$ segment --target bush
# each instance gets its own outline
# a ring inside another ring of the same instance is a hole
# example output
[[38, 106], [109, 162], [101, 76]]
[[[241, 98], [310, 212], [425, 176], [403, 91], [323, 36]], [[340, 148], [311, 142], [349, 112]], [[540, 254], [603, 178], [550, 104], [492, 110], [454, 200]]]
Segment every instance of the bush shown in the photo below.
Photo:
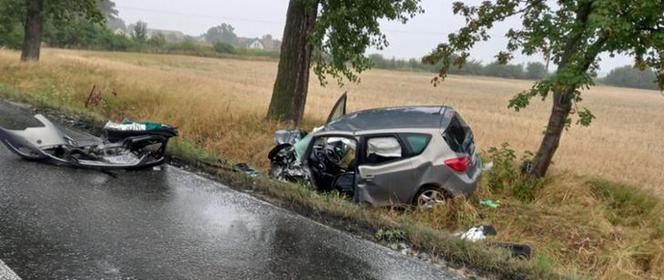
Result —
[[515, 151], [510, 147], [508, 143], [503, 143], [500, 148], [492, 147], [488, 150], [489, 159], [493, 164], [493, 168], [487, 174], [487, 184], [491, 191], [495, 193], [500, 193], [507, 189], [511, 189], [513, 195], [518, 199], [522, 201], [530, 201], [534, 199], [537, 192], [543, 185], [543, 181], [539, 179], [529, 179], [524, 175], [528, 170], [533, 154], [527, 150], [518, 162], [517, 156]]
[[219, 41], [216, 41], [213, 46], [214, 50], [218, 53], [227, 54], [234, 54], [235, 52], [235, 48], [230, 44]]

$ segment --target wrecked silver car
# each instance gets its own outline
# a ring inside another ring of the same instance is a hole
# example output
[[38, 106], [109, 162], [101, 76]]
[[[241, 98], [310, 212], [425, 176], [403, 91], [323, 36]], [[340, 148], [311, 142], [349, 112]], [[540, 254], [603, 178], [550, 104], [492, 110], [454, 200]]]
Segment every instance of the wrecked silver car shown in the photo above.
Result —
[[40, 127], [30, 127], [23, 130], [11, 130], [0, 127], [0, 140], [8, 149], [24, 159], [50, 161], [57, 164], [98, 169], [142, 169], [162, 164], [165, 160], [165, 153], [167, 144], [170, 138], [177, 136], [177, 130], [173, 127], [156, 123], [144, 123], [128, 122], [118, 123], [108, 122], [104, 128], [104, 137], [100, 138], [89, 135], [82, 136], [59, 128], [42, 115], [35, 115], [35, 118], [44, 126]]
[[359, 203], [368, 203], [373, 205], [412, 204], [419, 206], [429, 206], [455, 196], [468, 196], [475, 190], [482, 171], [482, 162], [476, 151], [472, 130], [452, 107], [444, 106], [399, 107], [372, 109], [346, 114], [346, 93], [336, 103], [325, 125], [306, 135], [297, 130], [280, 130], [275, 133], [276, 146], [268, 155], [271, 165], [271, 177], [281, 180], [297, 182], [314, 186], [317, 190], [326, 191], [336, 190]]

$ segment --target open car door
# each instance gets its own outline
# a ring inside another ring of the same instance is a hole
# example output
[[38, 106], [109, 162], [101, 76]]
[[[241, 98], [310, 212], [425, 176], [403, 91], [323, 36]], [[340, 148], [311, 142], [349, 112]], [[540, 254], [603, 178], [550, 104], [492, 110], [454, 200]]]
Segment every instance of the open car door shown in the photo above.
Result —
[[338, 99], [333, 108], [326, 122], [326, 124], [328, 124], [344, 116], [346, 113], [347, 94], [345, 91], [342, 96]]

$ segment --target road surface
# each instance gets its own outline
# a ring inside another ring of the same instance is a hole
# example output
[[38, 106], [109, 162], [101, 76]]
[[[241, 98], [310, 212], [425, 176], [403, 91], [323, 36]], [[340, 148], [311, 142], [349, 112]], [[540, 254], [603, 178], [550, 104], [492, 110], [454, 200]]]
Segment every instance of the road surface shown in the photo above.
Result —
[[[0, 258], [23, 279], [458, 279], [450, 273], [438, 270], [427, 264], [401, 255], [381, 246], [325, 226], [271, 205], [212, 181], [174, 167], [166, 166], [160, 171], [120, 172], [115, 178], [104, 173], [25, 161], [15, 156], [2, 146], [0, 150]], [[14, 125], [20, 116], [14, 109], [0, 103], [0, 126]]]

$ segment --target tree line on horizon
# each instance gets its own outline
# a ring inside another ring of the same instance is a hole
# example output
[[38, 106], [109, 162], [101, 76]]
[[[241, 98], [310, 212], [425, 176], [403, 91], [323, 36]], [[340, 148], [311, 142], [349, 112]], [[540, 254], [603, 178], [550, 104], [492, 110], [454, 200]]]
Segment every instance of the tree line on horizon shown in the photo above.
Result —
[[[525, 64], [502, 64], [495, 62], [485, 64], [476, 60], [470, 60], [461, 68], [456, 67], [450, 69], [449, 73], [456, 75], [469, 75], [494, 77], [514, 79], [533, 80], [541, 79], [550, 74], [547, 70], [545, 64], [538, 62], [529, 62]], [[605, 77], [597, 77], [595, 74], [595, 81], [601, 84], [620, 87], [656, 90], [658, 89], [656, 74], [650, 69], [639, 70], [631, 65], [626, 65], [612, 69]], [[426, 64], [415, 58], [407, 59], [387, 58], [380, 54], [370, 54], [368, 57], [372, 60], [374, 67], [379, 69], [398, 70], [430, 72], [435, 73], [440, 69], [441, 63], [433, 64]]]

